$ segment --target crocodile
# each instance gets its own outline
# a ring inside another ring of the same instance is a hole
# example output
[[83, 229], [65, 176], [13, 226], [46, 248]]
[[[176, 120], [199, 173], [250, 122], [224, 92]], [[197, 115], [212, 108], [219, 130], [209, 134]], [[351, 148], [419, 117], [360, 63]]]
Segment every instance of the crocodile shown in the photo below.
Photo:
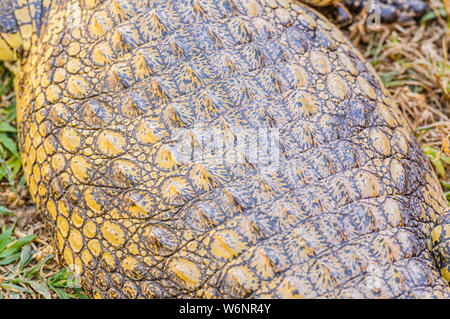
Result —
[[[330, 6], [334, 1], [248, 0], [0, 0], [0, 59], [19, 61], [14, 87], [17, 94], [17, 124], [23, 169], [32, 199], [47, 221], [65, 263], [80, 277], [85, 288], [93, 298], [450, 298], [450, 209], [432, 167], [373, 68], [335, 25], [313, 7]], [[416, 1], [379, 1], [384, 7], [412, 3], [409, 16], [424, 9]]]

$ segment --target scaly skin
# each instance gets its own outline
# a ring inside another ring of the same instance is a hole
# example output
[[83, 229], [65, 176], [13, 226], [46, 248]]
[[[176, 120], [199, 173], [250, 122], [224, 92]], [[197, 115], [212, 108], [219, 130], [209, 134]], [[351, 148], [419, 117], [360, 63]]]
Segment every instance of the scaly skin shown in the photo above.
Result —
[[[374, 72], [340, 31], [314, 10], [297, 2], [282, 0], [123, 1], [63, 0], [51, 2], [41, 33], [21, 61], [21, 70], [16, 79], [19, 137], [24, 170], [32, 197], [52, 226], [57, 245], [68, 265], [81, 275], [88, 291], [97, 298], [203, 297], [338, 298], [353, 297], [450, 297], [448, 265], [450, 228], [449, 209], [437, 179], [413, 135], [405, 127], [403, 119]], [[242, 161], [221, 161], [212, 156], [184, 162], [179, 149], [179, 131], [190, 132], [182, 145], [193, 145], [196, 150], [207, 150], [210, 141], [193, 128], [199, 122], [209, 129], [216, 129], [240, 140], [239, 129], [270, 128], [279, 135], [280, 162], [275, 171], [257, 165], [239, 147], [232, 150]]]

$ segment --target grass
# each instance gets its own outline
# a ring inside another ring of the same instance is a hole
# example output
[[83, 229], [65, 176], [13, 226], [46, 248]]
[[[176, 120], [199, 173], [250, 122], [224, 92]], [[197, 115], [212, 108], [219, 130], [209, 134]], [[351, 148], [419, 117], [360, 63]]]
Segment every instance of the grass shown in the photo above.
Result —
[[0, 241], [0, 266], [5, 269], [4, 273], [0, 276], [0, 285], [1, 291], [0, 298], [8, 298], [15, 299], [30, 296], [49, 299], [55, 297], [67, 299], [72, 298], [85, 298], [85, 297], [76, 278], [64, 267], [58, 270], [54, 275], [48, 276], [44, 268], [46, 265], [55, 255], [51, 254], [37, 261], [36, 257], [39, 252], [32, 247], [31, 243], [36, 239], [36, 235], [26, 235], [19, 238], [12, 234], [17, 223], [13, 223], [13, 225], [8, 228], [4, 225], [1, 230]]
[[433, 165], [435, 170], [437, 174], [440, 179], [447, 200], [450, 205], [450, 183], [446, 179], [446, 172], [445, 165], [450, 165], [450, 157], [448, 156], [440, 150], [434, 148], [427, 145], [423, 145], [423, 150], [425, 154], [430, 160]]
[[[0, 109], [0, 181], [4, 178], [13, 186], [14, 184], [14, 180], [20, 170], [21, 166], [20, 156], [17, 145], [17, 131], [14, 125], [16, 114], [15, 102], [14, 98], [10, 98], [4, 107]], [[7, 80], [0, 87], [0, 98], [12, 91], [13, 77], [8, 73], [6, 69], [3, 69], [1, 76]], [[24, 179], [21, 184], [20, 186], [24, 184]]]
[[[426, 155], [430, 160], [440, 180], [444, 191], [450, 202], [450, 159], [449, 148], [450, 126], [450, 66], [447, 54], [450, 40], [450, 15], [439, 0], [431, 0], [430, 5], [432, 10], [423, 16], [419, 22], [402, 25], [383, 25], [380, 29], [372, 30], [365, 25], [367, 17], [364, 12], [355, 17], [354, 22], [344, 31], [374, 67], [406, 119], [411, 129], [416, 135]], [[0, 298], [86, 298], [75, 277], [65, 268], [61, 266], [58, 253], [53, 250], [52, 237], [48, 229], [33, 205], [27, 190], [20, 165], [20, 156], [17, 150], [17, 141], [15, 99], [12, 88], [13, 82], [11, 74], [0, 63], [0, 264]]]

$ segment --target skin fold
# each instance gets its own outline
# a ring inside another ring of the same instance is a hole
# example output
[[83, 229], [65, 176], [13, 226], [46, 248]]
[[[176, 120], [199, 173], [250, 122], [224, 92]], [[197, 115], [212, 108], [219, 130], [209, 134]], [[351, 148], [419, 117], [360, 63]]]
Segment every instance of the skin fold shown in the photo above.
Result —
[[[94, 298], [167, 298], [184, 297], [207, 298], [409, 298], [450, 298], [449, 273], [450, 219], [448, 205], [433, 170], [375, 72], [339, 30], [309, 5], [331, 5], [330, 1], [304, 3], [286, 0], [206, 0], [122, 1], [66, 0], [32, 3], [41, 13], [18, 14], [12, 2], [0, 0], [2, 21], [0, 52], [1, 59], [19, 59], [20, 69], [15, 79], [19, 144], [30, 193], [54, 233], [55, 243], [65, 260]], [[221, 157], [219, 147], [211, 153], [211, 144], [232, 140]]]

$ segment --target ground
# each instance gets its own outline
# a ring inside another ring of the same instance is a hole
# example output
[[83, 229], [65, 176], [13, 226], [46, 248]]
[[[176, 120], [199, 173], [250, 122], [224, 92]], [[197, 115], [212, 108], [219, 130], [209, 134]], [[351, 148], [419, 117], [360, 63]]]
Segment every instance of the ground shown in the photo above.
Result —
[[[366, 24], [367, 15], [364, 11], [354, 17], [353, 23], [342, 29], [361, 51], [368, 61], [373, 65], [408, 121], [410, 128], [416, 135], [426, 154], [431, 160], [449, 201], [450, 197], [450, 65], [448, 56], [450, 43], [450, 0], [431, 0], [429, 4], [432, 10], [419, 20], [404, 24], [384, 25], [380, 28], [369, 28]], [[15, 128], [15, 97], [12, 88], [12, 74], [1, 64], [0, 67], [0, 298], [86, 298], [75, 277], [61, 264], [59, 255], [53, 248], [51, 235], [32, 202], [26, 187], [21, 168], [17, 145], [17, 134]]]

